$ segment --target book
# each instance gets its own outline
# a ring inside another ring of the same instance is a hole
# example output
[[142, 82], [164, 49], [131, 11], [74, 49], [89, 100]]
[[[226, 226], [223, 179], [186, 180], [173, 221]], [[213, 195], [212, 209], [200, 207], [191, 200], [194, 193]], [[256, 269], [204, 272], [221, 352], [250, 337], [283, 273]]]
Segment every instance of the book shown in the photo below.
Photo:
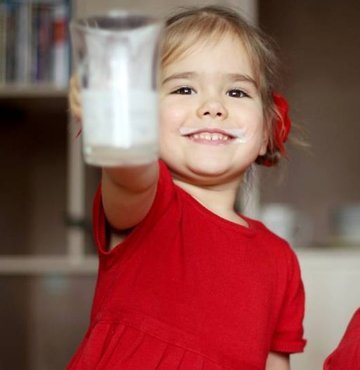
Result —
[[6, 42], [7, 34], [6, 36], [7, 28], [7, 9], [6, 4], [2, 3], [0, 3], [0, 83], [1, 85], [5, 83], [6, 81]]
[[68, 8], [67, 4], [64, 3], [56, 5], [53, 9], [53, 16], [52, 23], [53, 33], [52, 31], [53, 39], [53, 43], [52, 56], [53, 60], [52, 67], [52, 79], [55, 85], [58, 86], [63, 87], [67, 86], [68, 81], [70, 72], [70, 51], [68, 31]]
[[15, 3], [9, 2], [5, 2], [6, 8], [6, 58], [5, 56], [6, 62], [6, 83], [10, 83], [14, 82], [15, 76], [15, 48], [14, 46], [16, 42], [16, 26], [15, 22], [16, 14], [16, 9], [17, 7]]
[[36, 51], [38, 54], [38, 74], [36, 80], [43, 82], [51, 82], [52, 62], [52, 20], [52, 8], [49, 4], [45, 3], [38, 4], [38, 28], [36, 29], [38, 40], [38, 47]]
[[15, 41], [15, 82], [19, 83], [24, 84], [31, 82], [31, 34], [32, 30], [31, 23], [31, 3], [27, 2], [21, 2], [17, 4], [17, 8], [15, 12], [15, 34], [16, 32]]

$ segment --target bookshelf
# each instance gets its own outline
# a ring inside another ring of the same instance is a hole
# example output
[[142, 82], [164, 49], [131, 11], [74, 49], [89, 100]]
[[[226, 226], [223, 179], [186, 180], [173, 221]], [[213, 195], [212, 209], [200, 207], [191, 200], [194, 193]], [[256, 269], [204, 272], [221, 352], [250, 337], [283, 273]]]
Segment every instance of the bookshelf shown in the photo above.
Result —
[[[1, 135], [9, 144], [3, 146], [3, 155], [9, 159], [3, 163], [10, 168], [18, 167], [16, 170], [3, 171], [3, 178], [15, 177], [14, 192], [11, 187], [3, 186], [1, 190], [4, 199], [9, 198], [9, 205], [4, 207], [5, 213], [11, 213], [11, 208], [17, 207], [19, 194], [26, 193], [29, 200], [25, 211], [32, 215], [32, 220], [21, 222], [17, 226], [15, 221], [0, 221], [0, 228], [4, 230], [3, 241], [9, 247], [3, 247], [0, 256], [0, 275], [9, 276], [60, 273], [82, 274], [96, 263], [90, 260], [82, 261], [67, 252], [67, 239], [82, 241], [82, 231], [72, 229], [67, 236], [66, 211], [67, 186], [66, 181], [60, 178], [66, 178], [68, 165], [79, 150], [78, 145], [68, 154], [67, 122], [69, 118], [67, 112], [67, 87], [70, 71], [70, 48], [68, 24], [72, 14], [73, 2], [69, 0], [0, 0], [0, 85]], [[48, 239], [31, 231], [22, 238], [14, 238], [14, 228], [19, 227], [25, 230], [40, 223], [41, 214], [49, 214], [44, 204], [52, 201], [51, 196], [58, 197], [51, 212], [58, 215], [58, 221], [54, 222], [52, 231], [60, 236], [54, 253], [49, 246], [45, 246]], [[56, 182], [59, 187], [58, 192], [46, 197], [40, 195], [46, 191], [46, 185], [40, 190], [33, 189], [48, 181], [49, 176], [56, 178]], [[14, 147], [19, 146], [32, 157], [24, 158], [27, 164], [21, 164], [23, 158], [13, 153]], [[45, 174], [42, 167], [49, 167], [51, 161], [56, 161], [52, 175]], [[70, 166], [76, 172], [79, 166]], [[77, 181], [76, 175], [72, 183]], [[41, 175], [35, 174], [42, 171]]]
[[[69, 227], [66, 221], [69, 207], [75, 208], [81, 203], [83, 187], [77, 176], [83, 178], [79, 143], [69, 129], [69, 119], [67, 111], [67, 87], [70, 71], [70, 53], [68, 25], [76, 1], [64, 0], [0, 0], [0, 135], [2, 180], [0, 184], [0, 201], [3, 211], [0, 220], [1, 245], [0, 252], [0, 287], [4, 295], [0, 309], [0, 317], [5, 332], [9, 333], [6, 340], [0, 343], [0, 368], [32, 370], [39, 369], [64, 369], [82, 335], [86, 323], [97, 266], [96, 256], [81, 254], [84, 243], [84, 231], [76, 227]], [[10, 29], [11, 18], [26, 18], [17, 29]], [[68, 194], [68, 183], [75, 184], [77, 190], [70, 198]], [[9, 31], [13, 38], [22, 40], [22, 47], [11, 41]], [[69, 311], [76, 300], [76, 309]], [[40, 9], [43, 13], [40, 22]]]

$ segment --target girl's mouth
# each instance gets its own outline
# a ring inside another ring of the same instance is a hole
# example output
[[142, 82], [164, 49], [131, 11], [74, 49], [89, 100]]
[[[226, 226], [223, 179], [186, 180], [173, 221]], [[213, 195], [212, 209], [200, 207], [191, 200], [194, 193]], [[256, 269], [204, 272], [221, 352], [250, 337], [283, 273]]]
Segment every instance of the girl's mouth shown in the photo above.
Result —
[[247, 140], [247, 135], [245, 129], [236, 129], [228, 128], [230, 129], [206, 128], [191, 128], [183, 127], [179, 129], [181, 135], [184, 136], [193, 141], [201, 143], [217, 144], [238, 143], [245, 143]]

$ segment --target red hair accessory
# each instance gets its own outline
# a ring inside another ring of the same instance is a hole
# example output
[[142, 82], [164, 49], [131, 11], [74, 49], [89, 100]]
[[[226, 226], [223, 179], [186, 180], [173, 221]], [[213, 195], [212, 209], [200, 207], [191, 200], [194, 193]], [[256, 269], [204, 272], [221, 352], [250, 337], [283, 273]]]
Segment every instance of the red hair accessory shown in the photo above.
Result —
[[273, 158], [267, 158], [263, 159], [260, 163], [268, 167], [272, 166], [278, 162], [280, 156], [275, 154], [278, 153], [286, 155], [285, 143], [288, 137], [291, 127], [291, 121], [288, 114], [289, 110], [288, 104], [285, 98], [277, 93], [272, 94], [273, 99], [276, 109], [277, 113], [276, 117], [274, 137], [274, 149], [272, 150], [273, 154]]
[[289, 110], [288, 104], [285, 98], [277, 93], [273, 93], [273, 99], [279, 115], [276, 122], [275, 133], [275, 147], [281, 154], [285, 154], [286, 152], [284, 144], [287, 140], [291, 127], [291, 121], [288, 114]]

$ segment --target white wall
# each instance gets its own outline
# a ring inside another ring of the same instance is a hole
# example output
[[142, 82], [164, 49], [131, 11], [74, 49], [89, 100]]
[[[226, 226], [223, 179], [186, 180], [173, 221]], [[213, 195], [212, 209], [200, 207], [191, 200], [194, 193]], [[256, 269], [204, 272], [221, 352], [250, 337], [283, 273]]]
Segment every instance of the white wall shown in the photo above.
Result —
[[360, 304], [360, 249], [329, 249], [325, 251], [303, 250], [298, 252], [302, 271], [306, 294], [305, 336], [308, 342], [304, 353], [293, 357], [293, 370], [320, 370], [326, 357], [335, 349], [341, 339], [352, 316]]

